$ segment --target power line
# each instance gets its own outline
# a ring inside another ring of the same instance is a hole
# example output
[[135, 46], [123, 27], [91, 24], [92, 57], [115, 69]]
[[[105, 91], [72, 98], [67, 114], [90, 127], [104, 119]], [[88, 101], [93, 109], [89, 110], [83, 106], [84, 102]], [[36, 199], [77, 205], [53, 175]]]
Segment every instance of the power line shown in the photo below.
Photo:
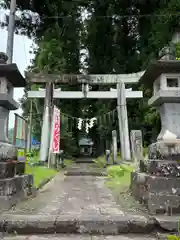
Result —
[[[136, 18], [136, 20], [142, 18], [150, 18], [171, 17], [176, 16], [176, 17], [180, 16], [180, 12], [176, 12], [176, 13], [157, 14], [133, 14], [119, 15], [115, 14], [109, 15], [98, 15], [94, 17], [97, 19], [110, 19], [119, 20], [125, 18]], [[70, 14], [72, 15], [64, 16], [57, 15], [55, 16], [35, 16], [36, 19], [44, 20], [47, 19], [69, 19], [74, 18], [76, 14]], [[91, 14], [82, 14], [81, 17], [89, 18], [90, 19]], [[22, 11], [22, 13], [23, 17], [19, 17], [18, 15], [18, 19], [21, 20], [22, 18], [22, 21], [24, 16]], [[2, 23], [2, 20], [1, 21]]]
[[[111, 15], [104, 15], [94, 16], [97, 18], [115, 18], [113, 19], [118, 18], [128, 18], [132, 17], [141, 18], [147, 17], [145, 18], [161, 17], [179, 16], [180, 16], [180, 12], [178, 12], [176, 13], [160, 14], [134, 14], [126, 15], [128, 14], [124, 15], [115, 15], [117, 14]], [[75, 17], [72, 15], [68, 15], [70, 16], [45, 16], [39, 17], [42, 19], [63, 19]], [[88, 14], [87, 16], [89, 16]]]
[[[105, 116], [116, 112], [117, 111], [116, 107], [115, 109], [109, 111], [101, 114], [102, 115], [94, 116], [96, 118], [101, 118]], [[76, 117], [75, 117], [69, 114], [63, 113], [61, 110], [61, 115], [65, 116], [65, 117], [78, 120], [80, 118]], [[33, 116], [39, 116], [42, 114], [38, 111], [37, 113], [32, 112]], [[88, 120], [91, 118], [85, 118], [85, 119], [82, 120], [86, 121], [88, 119]], [[36, 106], [36, 111], [38, 109]], [[36, 104], [35, 101], [34, 103]]]

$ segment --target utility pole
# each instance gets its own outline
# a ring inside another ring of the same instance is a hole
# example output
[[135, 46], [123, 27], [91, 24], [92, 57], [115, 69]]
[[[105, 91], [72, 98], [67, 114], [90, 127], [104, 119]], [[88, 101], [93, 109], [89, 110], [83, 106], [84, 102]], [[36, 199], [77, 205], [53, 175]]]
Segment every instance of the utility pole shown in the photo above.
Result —
[[121, 150], [122, 158], [124, 161], [128, 161], [131, 160], [131, 156], [129, 138], [128, 120], [127, 113], [126, 99], [125, 92], [125, 84], [122, 82], [121, 82], [117, 84], [117, 107], [119, 126], [119, 130], [121, 146]]
[[15, 24], [15, 20], [16, 4], [16, 0], [11, 0], [10, 7], [10, 14], [9, 18], [8, 31], [7, 46], [6, 53], [8, 57], [8, 62], [9, 64], [12, 63], [13, 53], [14, 35]]
[[[6, 53], [8, 57], [8, 59], [7, 63], [10, 64], [12, 63], [13, 53], [14, 37], [15, 21], [16, 4], [16, 0], [11, 0], [10, 7], [10, 13], [9, 18], [8, 31], [7, 44]], [[9, 120], [9, 116], [8, 114], [7, 120], [6, 131], [8, 137], [8, 130]], [[12, 96], [13, 94], [13, 89], [12, 91]]]
[[33, 101], [34, 100], [30, 99], [30, 108], [29, 123], [28, 133], [27, 146], [27, 151], [31, 152], [32, 138], [32, 109]]

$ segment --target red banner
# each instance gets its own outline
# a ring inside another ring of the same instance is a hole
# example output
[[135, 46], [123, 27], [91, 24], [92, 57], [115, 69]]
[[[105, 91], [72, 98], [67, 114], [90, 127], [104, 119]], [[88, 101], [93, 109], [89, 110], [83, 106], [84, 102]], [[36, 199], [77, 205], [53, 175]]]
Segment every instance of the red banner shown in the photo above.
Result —
[[55, 153], [59, 153], [60, 149], [60, 110], [58, 108], [54, 107], [53, 122], [53, 132], [52, 147], [52, 152]]

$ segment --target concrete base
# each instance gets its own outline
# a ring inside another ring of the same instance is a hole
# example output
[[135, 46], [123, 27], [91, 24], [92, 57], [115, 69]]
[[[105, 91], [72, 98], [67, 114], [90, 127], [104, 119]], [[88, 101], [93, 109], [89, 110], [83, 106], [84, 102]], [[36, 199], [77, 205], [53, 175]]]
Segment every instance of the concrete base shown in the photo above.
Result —
[[[159, 141], [150, 145], [149, 150], [149, 159], [145, 165], [144, 172], [133, 172], [131, 180], [131, 188], [133, 196], [138, 200], [146, 205], [148, 209], [151, 214], [164, 213], [168, 215], [172, 215], [174, 213], [180, 213], [180, 158], [180, 140], [172, 140], [168, 141]], [[139, 168], [143, 171], [142, 167]]]
[[33, 176], [31, 175], [22, 175], [20, 176], [16, 176], [12, 178], [0, 179], [0, 211], [9, 209], [10, 208], [14, 205], [20, 200], [26, 197], [31, 194], [31, 192], [33, 184]]
[[16, 175], [23, 175], [25, 171], [25, 162], [9, 161], [7, 162], [0, 162], [0, 179], [9, 178], [11, 178], [15, 176]]
[[11, 178], [15, 175], [16, 169], [16, 163], [12, 162], [0, 162], [0, 179], [5, 178]]
[[135, 198], [137, 200], [146, 205], [148, 209], [151, 214], [164, 213], [168, 215], [172, 215], [174, 213], [180, 213], [180, 179], [174, 178], [168, 178], [157, 176], [147, 175], [149, 174], [143, 173], [133, 172], [131, 175], [131, 188], [132, 194]]
[[176, 140], [171, 140], [167, 141], [163, 140], [153, 143], [149, 146], [148, 157], [148, 158], [154, 160], [152, 159], [165, 160], [180, 160], [180, 139], [174, 139]]
[[5, 162], [11, 160], [17, 160], [17, 148], [13, 145], [7, 142], [1, 142], [0, 140], [0, 160], [1, 162]]
[[17, 162], [16, 167], [16, 174], [19, 175], [23, 175], [25, 172], [25, 162]]
[[0, 217], [0, 231], [5, 231], [9, 233], [26, 234], [43, 234], [47, 233], [52, 234], [56, 233], [83, 234], [111, 235], [117, 235], [121, 233], [149, 233], [153, 231], [155, 226], [155, 221], [151, 219], [146, 218], [142, 216], [134, 216], [130, 215], [122, 216], [117, 216], [113, 218], [112, 216], [103, 216], [101, 215], [98, 217], [92, 215], [87, 217], [80, 216], [64, 215], [60, 215], [59, 217], [51, 215], [5, 215]]

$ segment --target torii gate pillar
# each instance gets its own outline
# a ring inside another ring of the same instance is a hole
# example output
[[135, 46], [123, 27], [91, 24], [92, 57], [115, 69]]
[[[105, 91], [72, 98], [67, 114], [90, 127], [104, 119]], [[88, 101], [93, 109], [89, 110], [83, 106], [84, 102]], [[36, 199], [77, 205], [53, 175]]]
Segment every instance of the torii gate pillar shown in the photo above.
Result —
[[119, 128], [119, 132], [121, 147], [121, 154], [122, 160], [126, 161], [130, 161], [131, 159], [130, 143], [129, 138], [128, 118], [127, 113], [126, 99], [125, 92], [125, 86], [124, 82], [121, 82], [117, 84], [117, 108], [118, 116]]

